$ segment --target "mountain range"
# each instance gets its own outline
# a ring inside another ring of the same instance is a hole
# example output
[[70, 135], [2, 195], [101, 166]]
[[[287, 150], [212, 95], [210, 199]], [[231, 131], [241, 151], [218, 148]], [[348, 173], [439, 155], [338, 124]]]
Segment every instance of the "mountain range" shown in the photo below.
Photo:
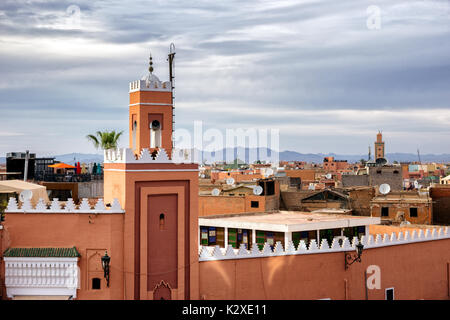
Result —
[[[351, 163], [358, 162], [362, 159], [367, 160], [367, 155], [346, 155], [330, 153], [326, 154], [322, 153], [315, 154], [311, 153], [301, 153], [294, 151], [283, 151], [279, 153], [279, 160], [284, 161], [305, 161], [311, 163], [321, 163], [324, 157], [331, 156], [338, 160], [346, 160]], [[236, 148], [234, 149], [223, 149], [221, 153], [222, 155], [221, 159], [224, 159], [228, 151], [231, 159], [239, 158], [248, 162], [250, 153], [257, 154], [257, 159], [262, 161], [269, 160], [272, 151], [266, 148], [253, 149], [243, 148]], [[92, 162], [103, 163], [103, 154], [93, 154], [71, 153], [69, 154], [55, 155], [55, 160], [71, 164], [75, 162], [81, 162], [88, 163]], [[389, 153], [385, 155], [389, 162], [413, 162], [419, 160], [417, 154], [409, 153]], [[424, 154], [419, 156], [422, 162], [450, 163], [450, 154]], [[212, 154], [209, 152], [198, 153], [199, 157], [203, 159], [203, 162], [210, 163], [214, 158], [220, 156], [218, 152]], [[6, 158], [0, 156], [0, 163], [6, 163]]]

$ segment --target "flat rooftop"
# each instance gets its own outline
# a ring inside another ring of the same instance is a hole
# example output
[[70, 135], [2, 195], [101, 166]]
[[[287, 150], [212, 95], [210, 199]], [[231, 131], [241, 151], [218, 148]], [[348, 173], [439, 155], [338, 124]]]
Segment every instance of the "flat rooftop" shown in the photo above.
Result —
[[380, 224], [381, 220], [380, 217], [353, 216], [351, 215], [290, 211], [280, 211], [275, 213], [238, 214], [234, 215], [218, 216], [220, 215], [199, 218], [199, 226], [223, 227], [232, 228], [279, 232], [292, 232], [329, 229], [363, 226], [375, 224]]

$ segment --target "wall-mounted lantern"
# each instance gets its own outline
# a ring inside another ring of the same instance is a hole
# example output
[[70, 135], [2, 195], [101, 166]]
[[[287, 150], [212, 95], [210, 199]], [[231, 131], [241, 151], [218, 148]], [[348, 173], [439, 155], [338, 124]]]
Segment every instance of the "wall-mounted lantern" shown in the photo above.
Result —
[[104, 271], [104, 278], [105, 278], [107, 283], [107, 287], [109, 287], [109, 283], [110, 269], [109, 267], [110, 263], [110, 259], [112, 259], [108, 256], [107, 251], [105, 251], [105, 254], [102, 258], [101, 256], [102, 267]]
[[355, 262], [361, 262], [361, 257], [363, 250], [364, 246], [360, 243], [359, 242], [356, 246], [356, 255], [352, 256], [352, 254], [350, 253], [345, 252], [345, 270], [347, 270], [349, 266]]

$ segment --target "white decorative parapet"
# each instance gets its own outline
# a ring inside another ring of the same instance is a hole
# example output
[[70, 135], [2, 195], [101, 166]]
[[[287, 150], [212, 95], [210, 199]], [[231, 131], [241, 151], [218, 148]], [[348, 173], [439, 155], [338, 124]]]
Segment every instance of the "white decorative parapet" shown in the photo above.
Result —
[[128, 148], [121, 148], [119, 149], [112, 149], [104, 151], [104, 163], [137, 163], [135, 164], [144, 163], [174, 163], [169, 158], [164, 148], [160, 148], [155, 157], [152, 156], [148, 148], [143, 148], [140, 153], [138, 157], [136, 157], [132, 149]]
[[133, 81], [129, 83], [129, 92], [140, 91], [171, 91], [171, 82], [169, 81], [161, 82], [157, 77], [153, 76], [153, 77], [146, 79]]
[[5, 265], [5, 286], [7, 290], [7, 296], [11, 298], [22, 295], [41, 295], [48, 296], [53, 295], [75, 297], [80, 284], [80, 278], [79, 269], [77, 265], [78, 258], [69, 258], [59, 257], [55, 258], [39, 257], [4, 257]]
[[350, 251], [355, 250], [356, 246], [359, 242], [364, 245], [364, 249], [377, 248], [387, 246], [407, 244], [411, 243], [446, 239], [450, 239], [450, 230], [447, 226], [443, 228], [435, 228], [431, 230], [427, 229], [424, 233], [421, 229], [418, 234], [415, 230], [410, 233], [408, 231], [383, 235], [377, 234], [375, 238], [373, 235], [363, 236], [359, 239], [354, 237], [351, 243], [347, 237], [340, 244], [338, 238], [334, 238], [330, 246], [326, 239], [322, 239], [320, 244], [318, 245], [315, 239], [312, 239], [308, 246], [302, 239], [296, 249], [292, 241], [289, 241], [284, 250], [279, 240], [273, 248], [267, 243], [265, 243], [262, 250], [259, 249], [256, 243], [253, 243], [251, 249], [248, 251], [243, 243], [239, 249], [235, 249], [230, 245], [226, 248], [202, 246], [199, 247], [199, 261], [206, 261], [263, 257], [304, 254], [325, 253]]
[[172, 157], [171, 159], [164, 148], [160, 148], [154, 157], [150, 152], [148, 148], [142, 148], [141, 152], [136, 156], [131, 148], [120, 148], [118, 149], [110, 149], [104, 151], [104, 163], [138, 163], [173, 163], [177, 164], [184, 163], [199, 163], [200, 157], [199, 152], [192, 149], [172, 149]]
[[15, 197], [10, 197], [5, 213], [13, 213], [17, 212], [26, 213], [95, 213], [93, 214], [102, 213], [122, 213], [126, 212], [122, 208], [117, 198], [114, 199], [109, 209], [105, 205], [103, 199], [98, 199], [93, 208], [89, 203], [87, 198], [83, 198], [78, 208], [74, 203], [72, 198], [68, 199], [63, 207], [61, 202], [56, 198], [54, 198], [49, 206], [47, 206], [41, 197], [35, 207], [33, 208], [29, 200], [25, 201], [20, 208]]

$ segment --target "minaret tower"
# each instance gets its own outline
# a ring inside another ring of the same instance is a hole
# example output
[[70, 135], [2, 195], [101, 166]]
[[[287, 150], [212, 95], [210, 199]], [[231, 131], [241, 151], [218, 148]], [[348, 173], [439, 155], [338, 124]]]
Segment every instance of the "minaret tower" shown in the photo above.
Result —
[[377, 135], [377, 139], [374, 145], [375, 145], [375, 160], [376, 160], [380, 158], [385, 158], [385, 145], [383, 140], [382, 142], [382, 134], [380, 130]]
[[[112, 203], [114, 198], [118, 198], [126, 213], [115, 221], [123, 221], [123, 227], [118, 224], [114, 227], [124, 231], [122, 239], [111, 236], [123, 250], [123, 260], [115, 262], [116, 267], [111, 271], [118, 285], [110, 289], [124, 292], [124, 299], [144, 300], [149, 299], [199, 299], [199, 274], [198, 251], [199, 246], [198, 221], [198, 163], [180, 163], [170, 158], [172, 151], [172, 123], [173, 119], [172, 96], [173, 85], [170, 81], [162, 82], [153, 74], [153, 62], [150, 56], [149, 74], [141, 79], [131, 82], [129, 86], [130, 104], [129, 108], [130, 148], [105, 151], [104, 170], [104, 203]], [[169, 55], [174, 54], [173, 49]]]
[[149, 73], [140, 80], [137, 80], [130, 83], [129, 92], [129, 117], [130, 147], [135, 154], [140, 154], [143, 148], [148, 148], [151, 154], [162, 148], [166, 150], [167, 155], [171, 158], [172, 148], [173, 105], [172, 94], [172, 87], [170, 81], [161, 82], [157, 76], [153, 74], [153, 64], [152, 57], [150, 54], [149, 69]]

